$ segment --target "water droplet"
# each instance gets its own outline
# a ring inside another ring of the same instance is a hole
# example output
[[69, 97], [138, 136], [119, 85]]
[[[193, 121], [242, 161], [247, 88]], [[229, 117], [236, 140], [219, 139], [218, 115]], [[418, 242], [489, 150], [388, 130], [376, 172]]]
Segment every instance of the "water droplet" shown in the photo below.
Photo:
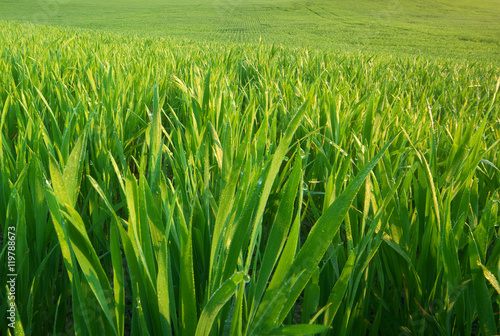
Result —
[[262, 179], [259, 179], [257, 183], [259, 184], [257, 185], [262, 185]]

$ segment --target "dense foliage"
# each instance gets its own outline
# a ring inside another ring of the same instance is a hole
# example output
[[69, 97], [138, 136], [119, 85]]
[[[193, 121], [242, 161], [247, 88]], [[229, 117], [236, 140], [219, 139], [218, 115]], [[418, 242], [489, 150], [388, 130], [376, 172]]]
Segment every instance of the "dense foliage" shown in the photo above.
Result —
[[[392, 58], [278, 47], [183, 42], [0, 22], [0, 204], [2, 265], [7, 265], [7, 228], [16, 226], [17, 310], [16, 334], [139, 335], [211, 335], [312, 334], [365, 335], [494, 334], [499, 332], [499, 263], [500, 111], [498, 92], [500, 68], [485, 64], [472, 64], [414, 58]], [[6, 271], [1, 273], [0, 327], [7, 331]]]

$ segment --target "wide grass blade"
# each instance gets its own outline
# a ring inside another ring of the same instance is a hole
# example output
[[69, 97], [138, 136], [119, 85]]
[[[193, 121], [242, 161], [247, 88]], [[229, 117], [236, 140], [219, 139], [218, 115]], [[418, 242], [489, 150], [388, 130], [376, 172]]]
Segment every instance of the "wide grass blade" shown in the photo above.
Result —
[[[278, 288], [284, 286], [287, 281], [298, 274], [301, 274], [291, 290], [286, 304], [282, 310], [287, 313], [292, 305], [303, 290], [314, 270], [313, 266], [318, 265], [331, 242], [338, 230], [357, 193], [361, 187], [366, 177], [381, 158], [394, 139], [393, 137], [379, 152], [358, 174], [343, 192], [320, 218], [313, 227], [306, 241], [298, 253], [282, 283], [277, 287], [268, 287], [254, 322], [252, 333], [266, 332], [269, 330], [261, 329], [261, 321], [276, 321], [278, 318], [277, 312], [282, 316], [286, 314], [274, 311], [272, 316], [266, 309], [272, 298], [278, 295]], [[281, 323], [278, 319], [277, 324]]]
[[208, 336], [210, 332], [217, 315], [221, 309], [226, 303], [235, 293], [238, 287], [238, 285], [244, 281], [248, 281], [248, 276], [241, 272], [239, 272], [234, 274], [231, 278], [224, 282], [220, 288], [216, 290], [203, 309], [198, 322], [195, 336]]
[[109, 281], [102, 267], [86, 232], [84, 224], [79, 214], [73, 208], [66, 206], [63, 213], [68, 220], [68, 233], [72, 248], [79, 263], [83, 273], [89, 284], [95, 296], [109, 323], [114, 334], [118, 333], [116, 328], [117, 324], [115, 312], [115, 305], [111, 295], [112, 291]]
[[265, 335], [292, 335], [296, 336], [301, 335], [311, 335], [318, 334], [322, 333], [331, 329], [331, 327], [327, 326], [316, 325], [302, 324], [295, 325], [285, 326], [273, 329]]

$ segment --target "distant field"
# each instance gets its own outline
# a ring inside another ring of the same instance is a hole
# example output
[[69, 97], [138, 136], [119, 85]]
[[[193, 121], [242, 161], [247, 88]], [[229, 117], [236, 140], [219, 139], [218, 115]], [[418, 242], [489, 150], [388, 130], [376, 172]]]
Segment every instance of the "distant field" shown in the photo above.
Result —
[[500, 62], [500, 0], [421, 1], [397, 0], [380, 1], [352, 0], [273, 1], [267, 0], [254, 1], [200, 0], [183, 1], [133, 0], [124, 1], [68, 0], [31, 0], [11, 1], [0, 1], [0, 19], [29, 21], [43, 24], [64, 25], [103, 30], [186, 38], [197, 41], [208, 40], [256, 43], [260, 39], [266, 43], [280, 43], [291, 46], [319, 47], [337, 50], [357, 51], [362, 50], [371, 53], [387, 53], [399, 55], [418, 55]]

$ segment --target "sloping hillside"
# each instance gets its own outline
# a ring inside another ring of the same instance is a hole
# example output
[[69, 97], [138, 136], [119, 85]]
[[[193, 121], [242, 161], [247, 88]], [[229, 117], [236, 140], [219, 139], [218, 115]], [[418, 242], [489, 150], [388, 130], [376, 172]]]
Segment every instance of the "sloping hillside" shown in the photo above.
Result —
[[196, 0], [187, 1], [131, 0], [126, 1], [42, 0], [38, 1], [32, 0], [18, 1], [10, 0], [0, 2], [0, 19], [29, 21], [43, 24], [66, 25], [103, 30], [173, 36], [197, 40], [210, 40], [255, 43], [261, 40], [267, 43], [281, 43], [294, 46], [322, 47], [354, 51], [362, 50], [372, 53], [411, 54], [497, 61], [500, 57], [500, 3], [496, 0], [423, 1], [415, 2], [407, 0], [370, 1], [366, 0], [350, 1], [339, 0], [287, 1]]

